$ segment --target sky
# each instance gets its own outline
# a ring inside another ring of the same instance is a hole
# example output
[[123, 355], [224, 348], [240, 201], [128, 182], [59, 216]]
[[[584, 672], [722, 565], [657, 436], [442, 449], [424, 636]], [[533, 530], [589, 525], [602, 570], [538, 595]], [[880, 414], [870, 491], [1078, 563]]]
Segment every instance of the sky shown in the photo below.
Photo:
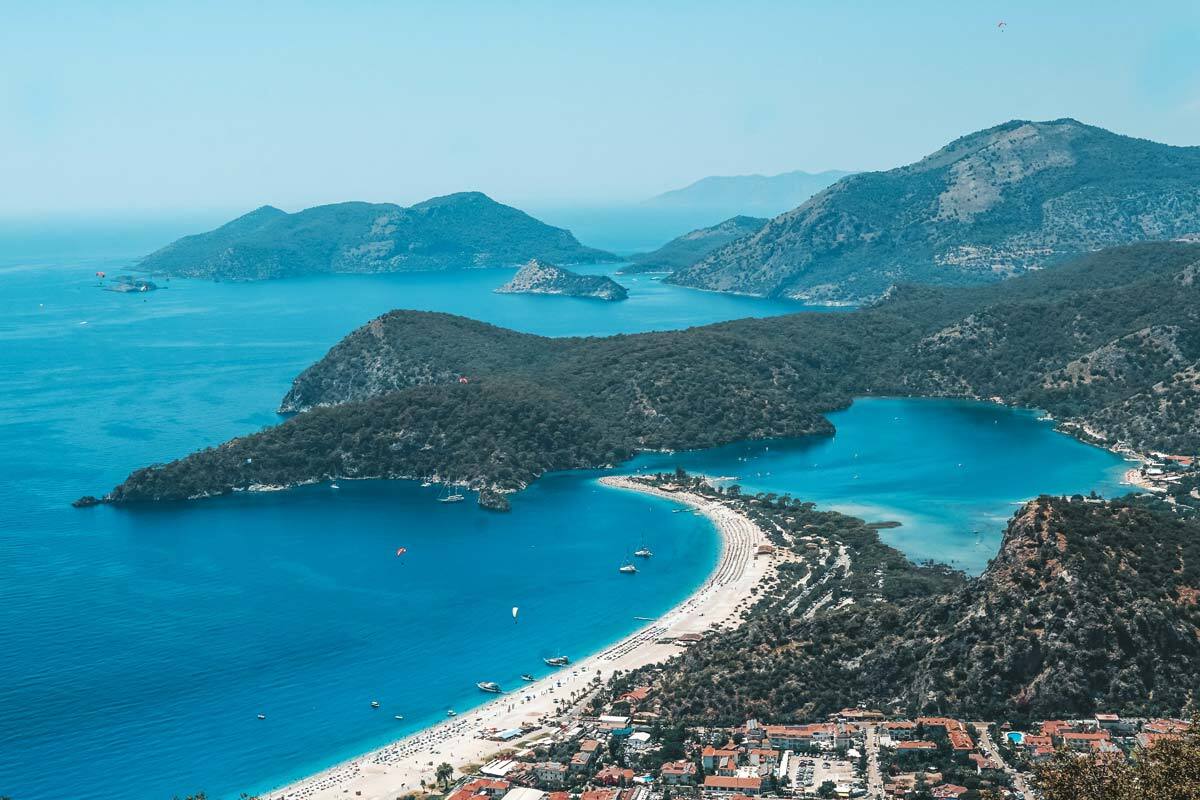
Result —
[[1069, 116], [1123, 133], [1178, 145], [1200, 145], [1200, 2], [799, 2], [737, 1], [371, 2], [39, 2], [0, 0], [0, 219], [73, 214], [138, 214], [252, 208], [267, 202], [288, 210], [351, 199], [407, 204], [452, 191], [478, 190], [515, 205], [586, 206], [634, 202], [709, 175], [884, 169], [913, 161], [961, 135], [1014, 118], [1049, 119]]

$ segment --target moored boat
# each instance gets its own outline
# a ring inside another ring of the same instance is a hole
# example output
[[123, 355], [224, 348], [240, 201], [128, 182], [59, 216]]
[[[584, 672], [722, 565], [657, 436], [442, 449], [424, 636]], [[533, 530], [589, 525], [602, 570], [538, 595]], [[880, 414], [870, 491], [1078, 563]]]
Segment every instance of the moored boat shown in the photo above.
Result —
[[497, 683], [488, 681], [477, 682], [477, 687], [483, 692], [500, 694], [503, 691]]
[[543, 658], [543, 660], [547, 665], [552, 666], [559, 667], [568, 665], [570, 662], [568, 657], [564, 656], [554, 656], [556, 657]]

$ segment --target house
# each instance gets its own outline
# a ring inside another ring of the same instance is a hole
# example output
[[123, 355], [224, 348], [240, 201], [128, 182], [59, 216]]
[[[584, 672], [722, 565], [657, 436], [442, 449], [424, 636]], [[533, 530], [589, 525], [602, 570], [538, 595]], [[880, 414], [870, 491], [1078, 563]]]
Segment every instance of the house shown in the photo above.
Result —
[[901, 720], [884, 723], [883, 728], [885, 734], [894, 741], [905, 741], [913, 739], [916, 734], [917, 722], [909, 720]]
[[641, 752], [647, 750], [651, 745], [651, 733], [643, 731], [639, 731], [631, 734], [627, 741], [626, 746], [637, 752]]
[[731, 759], [733, 760], [735, 769], [738, 753], [735, 749], [715, 748], [711, 746], [707, 746], [702, 750], [701, 757], [701, 765], [706, 772], [714, 772], [722, 768]]
[[542, 786], [557, 788], [565, 787], [568, 771], [567, 765], [555, 762], [542, 762], [534, 765], [533, 772], [535, 781]]
[[921, 740], [899, 742], [896, 747], [896, 755], [899, 757], [919, 757], [928, 753], [937, 751], [937, 744], [931, 741]]
[[619, 790], [614, 788], [607, 788], [603, 789], [596, 789], [585, 791], [580, 795], [580, 800], [617, 800]]
[[665, 763], [660, 770], [660, 776], [664, 784], [673, 785], [691, 784], [695, 782], [697, 772], [696, 765], [692, 762], [685, 760]]
[[956, 799], [968, 791], [967, 787], [948, 783], [933, 787], [930, 791], [931, 796], [940, 800], [946, 798], [952, 798]]
[[503, 797], [509, 790], [511, 785], [508, 781], [488, 779], [474, 779], [453, 791], [446, 800], [486, 800], [490, 798]]
[[1106, 742], [1111, 743], [1108, 731], [1086, 732], [1069, 732], [1060, 733], [1059, 738], [1062, 744], [1074, 751], [1093, 751], [1098, 749], [1099, 743]]
[[573, 773], [586, 773], [596, 758], [599, 752], [600, 746], [597, 740], [587, 739], [582, 741], [578, 752], [572, 756], [569, 769]]
[[536, 789], [524, 787], [518, 787], [513, 789], [504, 795], [504, 800], [542, 800], [546, 797], [546, 793]]
[[605, 786], [611, 786], [626, 785], [632, 782], [635, 775], [633, 769], [624, 769], [614, 766], [608, 766], [597, 772], [593, 779], [594, 783]]
[[630, 704], [631, 708], [635, 708], [646, 701], [650, 696], [652, 692], [652, 688], [648, 686], [639, 686], [632, 690], [621, 695], [618, 699]]
[[778, 763], [780, 756], [780, 751], [775, 749], [757, 748], [751, 748], [747, 753], [749, 764], [753, 766], [757, 766], [764, 765], [773, 767]]
[[718, 776], [706, 776], [703, 786], [704, 793], [709, 796], [729, 796], [740, 794], [753, 797], [761, 793], [763, 779], [755, 777]]

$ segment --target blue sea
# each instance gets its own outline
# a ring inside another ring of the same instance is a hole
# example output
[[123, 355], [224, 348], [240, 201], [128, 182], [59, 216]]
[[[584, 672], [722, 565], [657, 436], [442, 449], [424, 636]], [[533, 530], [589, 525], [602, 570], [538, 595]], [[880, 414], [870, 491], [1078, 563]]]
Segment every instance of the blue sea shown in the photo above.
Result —
[[[594, 472], [550, 475], [516, 498], [511, 515], [434, 502], [437, 490], [405, 482], [359, 482], [140, 509], [72, 509], [72, 498], [109, 489], [137, 466], [170, 459], [279, 421], [273, 410], [294, 376], [354, 327], [391, 308], [436, 308], [547, 336], [628, 333], [807, 310], [797, 304], [690, 291], [665, 285], [649, 276], [621, 277], [632, 297], [623, 303], [493, 294], [510, 269], [393, 276], [338, 276], [254, 284], [172, 280], [164, 291], [125, 296], [99, 290], [95, 270], [113, 274], [132, 263], [115, 244], [93, 258], [64, 241], [61, 258], [20, 251], [0, 257], [0, 652], [0, 792], [21, 800], [122, 797], [155, 800], [203, 790], [216, 799], [269, 788], [383, 743], [485, 699], [473, 686], [480, 679], [513, 686], [522, 672], [545, 673], [541, 657], [561, 653], [577, 658], [600, 649], [686, 596], [712, 569], [720, 544], [706, 520], [671, 512], [666, 502], [601, 488]], [[868, 398], [833, 416], [839, 434], [830, 438], [735, 445], [711, 451], [640, 456], [624, 469], [690, 468], [904, 525], [884, 535], [912, 556], [950, 559], [970, 570], [985, 564], [1014, 503], [1039, 492], [1118, 491], [1119, 459], [1058, 434], [1033, 414], [972, 403]], [[618, 563], [645, 538], [657, 555], [633, 578], [617, 574]]]

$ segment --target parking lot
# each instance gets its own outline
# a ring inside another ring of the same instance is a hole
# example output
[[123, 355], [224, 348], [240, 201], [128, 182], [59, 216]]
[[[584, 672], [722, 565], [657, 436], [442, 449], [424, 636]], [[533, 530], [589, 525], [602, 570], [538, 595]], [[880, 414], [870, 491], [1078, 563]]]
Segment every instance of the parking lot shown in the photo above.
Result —
[[823, 756], [796, 755], [791, 766], [790, 776], [793, 793], [799, 795], [815, 795], [822, 784], [828, 780], [836, 785], [845, 787], [860, 788], [861, 784], [856, 779], [854, 766], [851, 762]]

